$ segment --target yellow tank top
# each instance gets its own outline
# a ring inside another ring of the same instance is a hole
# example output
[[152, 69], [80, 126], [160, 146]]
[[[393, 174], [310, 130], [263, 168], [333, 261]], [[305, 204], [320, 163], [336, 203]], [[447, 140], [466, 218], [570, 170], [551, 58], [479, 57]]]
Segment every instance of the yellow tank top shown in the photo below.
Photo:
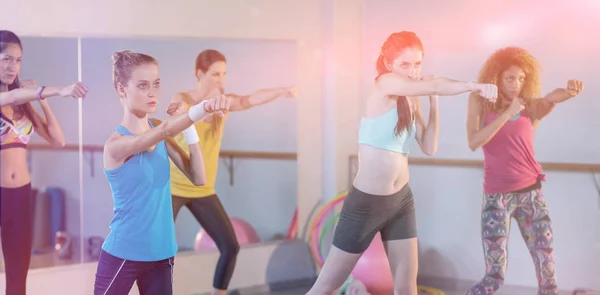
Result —
[[[220, 124], [219, 129], [214, 133], [212, 129], [212, 124], [201, 121], [194, 124], [200, 139], [199, 143], [204, 159], [206, 175], [206, 182], [204, 186], [195, 186], [179, 169], [171, 160], [170, 163], [171, 189], [172, 195], [189, 198], [197, 198], [209, 196], [215, 194], [214, 188], [218, 169], [220, 149], [222, 140], [223, 130], [224, 124]], [[189, 154], [189, 148], [182, 133], [180, 133], [174, 138], [177, 143], [185, 152]], [[222, 123], [226, 122], [226, 117], [223, 117]]]

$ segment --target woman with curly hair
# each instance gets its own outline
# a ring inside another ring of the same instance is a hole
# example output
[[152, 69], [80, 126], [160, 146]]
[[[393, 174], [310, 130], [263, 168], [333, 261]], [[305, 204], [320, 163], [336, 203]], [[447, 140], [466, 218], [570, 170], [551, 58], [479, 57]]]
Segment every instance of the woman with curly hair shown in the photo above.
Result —
[[507, 247], [511, 218], [515, 218], [533, 259], [539, 284], [538, 294], [558, 294], [553, 253], [553, 233], [547, 205], [543, 195], [541, 181], [545, 180], [542, 168], [535, 158], [534, 151], [534, 132], [540, 120], [549, 114], [556, 104], [563, 102], [579, 94], [583, 88], [582, 82], [574, 80], [568, 81], [567, 88], [559, 88], [541, 98], [540, 68], [536, 59], [524, 49], [516, 47], [506, 47], [495, 52], [487, 60], [480, 72], [478, 83], [492, 83], [498, 85], [498, 99], [494, 103], [483, 100], [475, 93], [470, 94], [468, 106], [467, 130], [469, 147], [474, 151], [479, 148], [483, 148], [484, 156], [484, 195], [482, 207], [482, 239], [486, 265], [486, 273], [483, 279], [468, 291], [466, 295], [493, 294], [504, 282], [507, 265]]
[[[452, 96], [467, 92], [479, 92], [479, 98], [494, 101], [497, 97], [497, 86], [490, 83], [475, 83], [468, 81], [459, 81], [448, 78], [421, 75], [425, 47], [415, 32], [403, 31], [391, 34], [382, 45], [380, 54], [375, 64], [377, 74], [366, 97], [359, 124], [358, 137], [358, 170], [349, 193], [344, 202], [329, 252], [317, 279], [307, 295], [330, 295], [344, 283], [361, 257], [379, 232], [391, 269], [394, 285], [394, 295], [417, 295], [418, 247], [416, 216], [413, 194], [409, 184], [410, 177], [408, 159], [412, 143], [416, 141], [422, 152], [431, 156], [437, 152], [439, 130], [438, 113], [438, 96]], [[418, 96], [429, 96], [429, 119], [425, 122]]]

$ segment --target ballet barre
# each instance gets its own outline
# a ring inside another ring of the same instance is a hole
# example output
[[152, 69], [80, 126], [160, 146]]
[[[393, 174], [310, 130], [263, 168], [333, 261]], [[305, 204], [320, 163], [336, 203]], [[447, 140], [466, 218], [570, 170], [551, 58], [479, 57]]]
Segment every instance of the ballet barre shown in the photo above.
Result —
[[[234, 185], [234, 170], [233, 163], [234, 159], [252, 159], [275, 160], [291, 160], [295, 161], [297, 158], [297, 153], [268, 152], [246, 151], [221, 150], [220, 157], [224, 159], [225, 164], [230, 177], [230, 185]], [[28, 150], [37, 151], [59, 151], [80, 152], [79, 144], [68, 144], [63, 147], [56, 147], [43, 143], [32, 143], [27, 146]], [[102, 153], [104, 149], [104, 145], [83, 145], [82, 148], [84, 158], [88, 163], [90, 167], [90, 174], [93, 178], [95, 168], [94, 153]], [[28, 153], [28, 165], [31, 166], [31, 157]], [[30, 171], [34, 167], [29, 167]]]
[[[408, 161], [410, 165], [433, 166], [459, 167], [476, 168], [483, 168], [483, 160], [446, 159], [442, 158], [429, 158], [409, 157]], [[551, 162], [539, 162], [544, 171], [580, 172], [600, 173], [600, 164], [569, 163]], [[358, 156], [354, 154], [349, 157], [351, 163], [357, 162]]]

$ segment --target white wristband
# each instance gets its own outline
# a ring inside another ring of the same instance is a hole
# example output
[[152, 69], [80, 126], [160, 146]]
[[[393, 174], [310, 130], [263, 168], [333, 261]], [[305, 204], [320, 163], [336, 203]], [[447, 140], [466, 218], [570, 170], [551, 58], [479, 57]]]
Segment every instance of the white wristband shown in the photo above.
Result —
[[197, 133], [197, 131], [194, 125], [191, 125], [191, 126], [184, 130], [183, 133], [185, 139], [187, 144], [189, 145], [198, 143], [199, 141], [199, 137]]
[[188, 111], [189, 116], [192, 121], [197, 122], [203, 119], [209, 114], [211, 114], [206, 111], [205, 107], [205, 103], [206, 105], [207, 101], [203, 101], [199, 103], [190, 107]]

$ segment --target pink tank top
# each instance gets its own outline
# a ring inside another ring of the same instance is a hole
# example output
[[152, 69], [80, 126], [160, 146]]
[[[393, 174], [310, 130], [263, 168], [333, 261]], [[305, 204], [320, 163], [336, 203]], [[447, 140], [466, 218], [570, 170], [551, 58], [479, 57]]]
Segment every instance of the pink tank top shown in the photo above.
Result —
[[[504, 124], [496, 134], [487, 144], [483, 146], [484, 158], [484, 193], [507, 193], [521, 190], [535, 184], [536, 182], [545, 180], [545, 176], [542, 172], [541, 165], [536, 161], [534, 153], [534, 130], [531, 120], [527, 111], [523, 110], [519, 115], [512, 118]], [[488, 113], [484, 119], [484, 125], [491, 123], [498, 115], [494, 113]]]

